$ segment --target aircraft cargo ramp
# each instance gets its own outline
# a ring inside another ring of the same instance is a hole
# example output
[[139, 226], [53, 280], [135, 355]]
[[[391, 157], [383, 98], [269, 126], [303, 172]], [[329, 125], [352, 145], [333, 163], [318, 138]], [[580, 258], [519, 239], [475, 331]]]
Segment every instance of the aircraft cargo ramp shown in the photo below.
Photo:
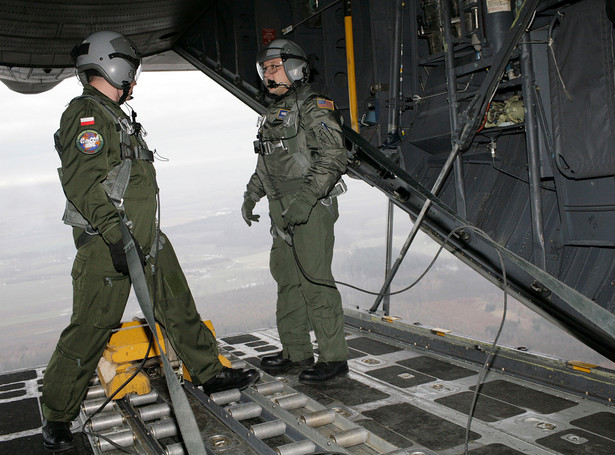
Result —
[[[189, 382], [183, 383], [208, 453], [231, 455], [256, 454], [463, 454], [469, 413], [481, 368], [489, 349], [489, 343], [468, 339], [446, 330], [405, 323], [399, 320], [348, 310], [346, 314], [346, 333], [350, 351], [350, 374], [322, 385], [308, 385], [297, 382], [298, 369], [274, 376], [262, 371], [260, 381], [242, 392], [235, 390], [207, 396]], [[468, 437], [468, 453], [498, 455], [535, 454], [612, 454], [615, 450], [615, 409], [611, 406], [615, 388], [615, 373], [602, 368], [540, 356], [519, 349], [500, 347], [480, 388]], [[128, 396], [95, 417], [93, 429], [137, 454], [186, 454], [177, 430], [164, 380], [154, 374], [151, 379], [155, 392], [141, 396]], [[44, 368], [5, 373], [0, 376], [0, 454], [44, 454], [41, 435], [40, 388]], [[260, 367], [259, 357], [276, 352], [280, 347], [275, 328], [222, 338], [220, 344], [223, 353], [237, 366], [248, 364]], [[102, 388], [93, 383], [78, 421], [73, 424], [77, 445], [69, 454], [122, 454], [102, 438], [83, 435], [80, 431], [81, 423], [101, 404]]]
[[[44, 92], [72, 74], [69, 51], [91, 28], [119, 27], [143, 49], [146, 69], [186, 69], [175, 53], [261, 114], [268, 102], [253, 64], [266, 39], [285, 36], [284, 29], [312, 58], [312, 85], [333, 99], [348, 126], [360, 119], [360, 135], [345, 127], [349, 148], [349, 173], [384, 193], [394, 205], [410, 215], [409, 232], [420, 228], [483, 276], [603, 356], [615, 362], [615, 202], [615, 135], [613, 56], [613, 21], [601, 0], [508, 2], [510, 11], [483, 15], [486, 1], [354, 1], [322, 0], [316, 12], [311, 2], [225, 0], [161, 2], [157, 1], [73, 2], [3, 2], [1, 77], [14, 90], [31, 93]], [[445, 330], [405, 323], [378, 311], [378, 300], [370, 312], [345, 311], [351, 356], [349, 376], [317, 388], [297, 383], [297, 370], [276, 378], [263, 374], [260, 383], [241, 393], [214, 400], [185, 385], [209, 454], [248, 454], [253, 453], [462, 454], [476, 384], [482, 382], [468, 435], [468, 454], [615, 454], [614, 373], [599, 367], [499, 346], [484, 381], [478, 379], [491, 344]], [[136, 454], [183, 454], [163, 383], [153, 378], [157, 394], [146, 397], [147, 404], [123, 400], [101, 418], [99, 433], [109, 433]], [[42, 454], [40, 400], [42, 368], [0, 374], [0, 454]], [[274, 329], [223, 338], [220, 344], [233, 362], [259, 364], [258, 357], [280, 349]], [[104, 442], [82, 436], [74, 425], [78, 441], [73, 453], [122, 453]], [[356, 57], [356, 90], [349, 90], [351, 73], [348, 55]], [[86, 409], [96, 407], [98, 388], [94, 387]], [[486, 117], [505, 113], [512, 118], [490, 123]]]

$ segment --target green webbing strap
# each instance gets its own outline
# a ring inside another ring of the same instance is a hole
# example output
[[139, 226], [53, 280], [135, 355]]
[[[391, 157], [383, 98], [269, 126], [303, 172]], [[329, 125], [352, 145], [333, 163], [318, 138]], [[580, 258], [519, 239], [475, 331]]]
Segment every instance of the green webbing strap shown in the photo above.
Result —
[[[132, 160], [122, 160], [121, 164], [114, 167], [108, 174], [107, 178], [102, 184], [104, 190], [116, 208], [121, 209], [123, 202], [123, 198], [129, 182], [132, 164]], [[94, 235], [99, 233], [94, 230], [90, 224], [67, 198], [65, 211], [62, 219], [64, 223], [68, 225], [85, 229], [89, 234]], [[60, 177], [60, 181], [62, 178], [62, 170], [60, 167], [58, 170]]]
[[173, 405], [175, 414], [183, 440], [189, 455], [198, 455], [211, 454], [205, 447], [193, 413], [186, 396], [160, 344], [157, 334], [154, 315], [143, 267], [128, 227], [123, 221], [121, 224], [122, 234], [132, 284], [139, 304], [159, 348], [163, 362], [165, 377]]
[[294, 153], [290, 152], [289, 153], [292, 157], [302, 169], [304, 174], [306, 173], [309, 168], [311, 163], [310, 163], [309, 159], [305, 156], [301, 150], [295, 152]]
[[126, 159], [116, 166], [108, 173], [107, 178], [102, 184], [105, 191], [117, 209], [122, 207], [123, 201], [123, 197], [126, 191], [130, 177], [132, 165], [132, 160]]

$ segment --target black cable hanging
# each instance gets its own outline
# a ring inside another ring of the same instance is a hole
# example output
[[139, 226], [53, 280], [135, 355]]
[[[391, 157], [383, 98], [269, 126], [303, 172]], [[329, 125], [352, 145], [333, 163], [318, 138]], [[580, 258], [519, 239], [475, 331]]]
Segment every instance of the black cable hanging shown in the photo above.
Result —
[[[153, 344], [153, 334], [150, 330], [148, 337], [148, 347], [142, 360], [137, 368], [132, 375], [113, 392], [86, 420], [82, 426], [82, 433], [86, 435], [103, 439], [117, 449], [124, 453], [133, 454], [138, 453], [121, 446], [99, 432], [91, 431], [86, 427], [90, 423], [93, 417], [100, 413], [114, 397], [134, 379], [138, 373], [142, 371], [147, 360]], [[155, 246], [155, 255], [153, 269], [154, 267], [153, 278], [154, 282], [152, 298], [152, 306], [154, 313], [156, 308], [157, 294], [156, 277], [158, 269], [158, 254], [160, 243], [160, 222], [161, 212], [159, 192], [158, 188], [156, 192], [157, 206], [157, 212]]]

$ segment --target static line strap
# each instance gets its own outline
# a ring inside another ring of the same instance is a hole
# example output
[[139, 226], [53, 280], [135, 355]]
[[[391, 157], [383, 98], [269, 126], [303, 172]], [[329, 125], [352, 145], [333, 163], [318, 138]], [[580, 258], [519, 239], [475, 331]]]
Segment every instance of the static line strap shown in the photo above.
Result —
[[176, 418], [186, 447], [189, 455], [213, 454], [204, 446], [197, 423], [185, 393], [182, 388], [160, 344], [157, 334], [153, 309], [142, 264], [137, 251], [136, 247], [126, 223], [122, 221], [121, 228], [131, 281], [139, 304], [156, 342], [159, 348], [163, 362], [165, 377], [173, 405]]

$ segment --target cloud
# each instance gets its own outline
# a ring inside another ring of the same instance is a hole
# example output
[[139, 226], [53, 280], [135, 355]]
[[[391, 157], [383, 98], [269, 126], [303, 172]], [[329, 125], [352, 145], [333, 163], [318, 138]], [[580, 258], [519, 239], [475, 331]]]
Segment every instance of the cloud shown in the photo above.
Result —
[[[130, 104], [138, 114], [138, 119], [148, 133], [146, 140], [149, 146], [171, 161], [159, 165], [168, 168], [180, 165], [213, 164], [223, 161], [236, 160], [241, 163], [250, 162], [253, 170], [255, 160], [252, 150], [252, 141], [255, 134], [256, 113], [205, 75], [197, 71], [184, 72], [149, 72], [143, 73], [135, 90], [135, 98]], [[72, 98], [81, 94], [82, 88], [76, 78], [70, 78], [46, 93], [34, 95], [19, 94], [0, 84], [0, 95], [4, 108], [0, 114], [0, 187], [28, 186], [57, 179], [57, 168], [60, 164], [53, 143], [53, 135], [59, 125], [61, 114]], [[245, 171], [236, 176], [243, 181], [248, 179], [250, 171]]]
[[24, 186], [28, 187], [35, 186], [52, 183], [59, 181], [57, 175], [51, 174], [30, 174], [19, 174], [13, 177], [9, 176], [7, 177], [3, 177], [0, 181], [0, 188], [7, 188]]

